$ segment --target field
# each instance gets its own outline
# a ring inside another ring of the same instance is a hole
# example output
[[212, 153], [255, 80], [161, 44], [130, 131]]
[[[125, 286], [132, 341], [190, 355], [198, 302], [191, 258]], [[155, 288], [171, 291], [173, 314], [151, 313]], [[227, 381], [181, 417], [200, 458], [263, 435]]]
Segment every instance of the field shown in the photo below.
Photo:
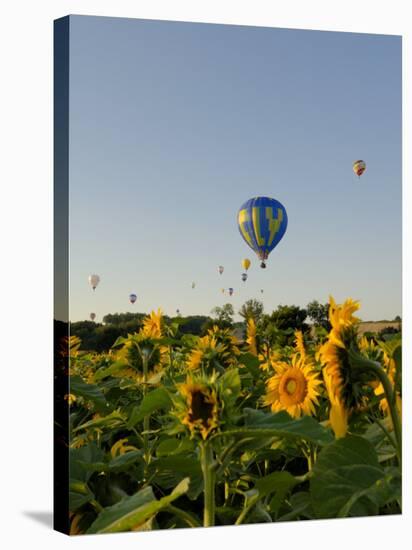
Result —
[[185, 319], [164, 317], [160, 310], [143, 318], [137, 330], [118, 338], [108, 351], [83, 350], [78, 336], [70, 337], [70, 393], [64, 397], [70, 408], [70, 534], [97, 533], [271, 522], [401, 513], [401, 332], [379, 337], [362, 334], [381, 331], [381, 323], [359, 323], [355, 314], [360, 305], [350, 299], [339, 305], [331, 299], [326, 322], [315, 331], [285, 323], [279, 315], [265, 316], [254, 310], [245, 315], [243, 338], [234, 337], [233, 328], [221, 319], [205, 327], [202, 336], [184, 332]]
[[385, 329], [389, 328], [399, 330], [399, 322], [389, 321], [376, 321], [374, 322], [360, 322], [358, 329], [358, 333], [362, 335], [367, 332], [374, 333], [378, 333]]

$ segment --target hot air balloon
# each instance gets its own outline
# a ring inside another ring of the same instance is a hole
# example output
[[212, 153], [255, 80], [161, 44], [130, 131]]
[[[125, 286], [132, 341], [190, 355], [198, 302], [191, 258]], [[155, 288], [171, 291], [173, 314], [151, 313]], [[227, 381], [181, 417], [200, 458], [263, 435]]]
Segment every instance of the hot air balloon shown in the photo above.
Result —
[[353, 163], [353, 170], [355, 174], [359, 177], [363, 174], [366, 169], [366, 163], [362, 160], [358, 160]]
[[179, 315], [180, 314], [180, 310], [178, 309], [176, 309], [176, 314]]
[[261, 267], [265, 268], [267, 259], [271, 251], [275, 248], [282, 238], [286, 231], [288, 220], [285, 207], [278, 201], [272, 198], [266, 197], [255, 197], [244, 203], [239, 210], [237, 218], [239, 230], [246, 243], [254, 250], [261, 261]]
[[221, 266], [221, 264], [218, 268], [219, 274], [222, 274], [224, 270], [224, 266]]
[[137, 299], [137, 295], [133, 293], [132, 292], [129, 296], [129, 301], [133, 304], [135, 303]]
[[96, 316], [96, 314], [94, 313], [90, 313], [90, 318], [93, 322], [95, 320]]
[[262, 289], [260, 289], [260, 292], [263, 293], [265, 291]]
[[246, 258], [242, 260], [242, 267], [247, 271], [249, 268], [251, 264], [250, 260], [247, 258]]
[[233, 288], [229, 288], [228, 291], [230, 296], [232, 296], [232, 295], [234, 291], [234, 289]]
[[193, 290], [195, 287], [195, 282], [192, 282], [191, 286]]
[[93, 290], [95, 290], [100, 281], [100, 279], [99, 275], [95, 274], [91, 274], [88, 279], [89, 283], [92, 287]]
[[245, 282], [247, 279], [247, 274], [245, 273], [244, 272], [241, 276], [242, 281]]

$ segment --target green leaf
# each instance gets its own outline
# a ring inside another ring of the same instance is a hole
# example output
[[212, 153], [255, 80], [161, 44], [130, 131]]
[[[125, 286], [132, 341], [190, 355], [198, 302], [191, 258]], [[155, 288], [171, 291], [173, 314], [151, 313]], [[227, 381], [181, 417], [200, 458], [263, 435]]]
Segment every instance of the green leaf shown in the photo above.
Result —
[[91, 443], [77, 449], [70, 448], [69, 453], [69, 466], [70, 478], [80, 481], [87, 482], [93, 472], [88, 471], [84, 466], [94, 463], [99, 463], [103, 462], [104, 452], [100, 449], [99, 449], [95, 443]]
[[69, 489], [69, 510], [73, 512], [85, 504], [89, 502], [94, 499], [94, 494], [90, 490], [87, 484], [83, 482], [76, 480], [70, 480]]
[[241, 383], [239, 374], [238, 369], [232, 368], [225, 371], [223, 375], [220, 377], [219, 382], [221, 390], [221, 394], [226, 405], [229, 406], [235, 402], [240, 393], [241, 389]]
[[173, 438], [167, 438], [160, 442], [156, 450], [156, 454], [158, 457], [167, 456], [177, 455], [177, 454], [190, 452], [194, 450], [194, 445], [193, 441], [187, 438], [179, 439], [175, 437]]
[[108, 415], [104, 417], [91, 420], [80, 425], [73, 429], [73, 433], [81, 430], [90, 428], [94, 427], [107, 428], [113, 428], [118, 427], [124, 424], [125, 420], [122, 414], [118, 411], [114, 411]]
[[[246, 500], [244, 508], [237, 519], [236, 524], [240, 524], [244, 522], [245, 518], [250, 514], [252, 509], [256, 506], [266, 497], [275, 492], [268, 509], [276, 516], [281, 505], [289, 491], [300, 481], [286, 471], [280, 472], [274, 472], [257, 480], [253, 488], [246, 493]], [[268, 514], [267, 510], [261, 507], [261, 513]]]
[[143, 524], [153, 517], [160, 511], [187, 492], [189, 487], [189, 481], [186, 477], [169, 495], [161, 498], [157, 501], [150, 486], [141, 490], [134, 495], [125, 498], [114, 505], [103, 510], [92, 524], [87, 531], [88, 534], [107, 533], [121, 532], [130, 530]]
[[124, 471], [137, 462], [142, 459], [142, 450], [137, 450], [135, 451], [130, 451], [116, 457], [111, 460], [108, 465], [108, 470], [110, 471], [117, 472]]
[[171, 406], [172, 402], [168, 392], [163, 388], [158, 388], [148, 393], [143, 399], [137, 411], [133, 413], [133, 418], [130, 418], [128, 424], [129, 427], [133, 427], [139, 422], [146, 416], [151, 414], [155, 411], [162, 409], [168, 410]]
[[104, 368], [101, 368], [96, 371], [94, 375], [94, 379], [96, 382], [108, 377], [109, 376], [125, 367], [126, 365], [125, 361], [117, 361], [108, 367]]
[[264, 435], [265, 431], [270, 431], [276, 436], [294, 439], [302, 439], [313, 442], [320, 445], [325, 445], [331, 443], [334, 439], [332, 433], [313, 418], [308, 416], [304, 416], [298, 419], [293, 419], [284, 411], [277, 413], [267, 413], [252, 409], [244, 408], [245, 421], [245, 425], [253, 434], [252, 429], [259, 431]]
[[190, 477], [190, 487], [188, 493], [189, 498], [194, 499], [198, 497], [203, 488], [203, 478], [199, 459], [195, 456], [174, 455], [157, 458], [152, 460], [148, 467], [149, 473], [154, 476], [157, 485], [166, 489], [173, 487], [178, 481], [188, 476]]
[[394, 501], [400, 500], [401, 496], [401, 477], [399, 472], [396, 468], [392, 468], [385, 472], [385, 476], [377, 480], [374, 484], [367, 488], [356, 492], [352, 496], [340, 510], [339, 509], [338, 517], [347, 517], [354, 506], [360, 499], [366, 497], [376, 505], [377, 509]]
[[75, 375], [77, 376], [70, 376], [70, 393], [71, 393], [79, 397], [82, 397], [87, 400], [93, 402], [97, 411], [107, 413], [109, 410], [110, 405], [107, 402], [103, 394], [97, 385], [85, 383], [81, 378], [82, 377]]
[[240, 354], [237, 359], [239, 363], [245, 367], [254, 378], [258, 378], [261, 376], [262, 372], [259, 366], [260, 363], [258, 359], [255, 355], [248, 353]]
[[379, 506], [379, 500], [377, 496], [382, 483], [385, 484], [384, 493], [386, 489], [385, 472], [379, 463], [377, 454], [372, 444], [364, 438], [357, 436], [351, 436], [338, 440], [322, 450], [314, 467], [310, 485], [310, 490], [313, 507], [316, 517], [321, 518], [326, 518], [350, 516], [377, 515]]
[[311, 501], [309, 493], [305, 492], [297, 492], [292, 495], [289, 500], [289, 507], [290, 511], [280, 516], [278, 516], [277, 521], [290, 521], [300, 517], [307, 518], [311, 519], [313, 517], [311, 511]]

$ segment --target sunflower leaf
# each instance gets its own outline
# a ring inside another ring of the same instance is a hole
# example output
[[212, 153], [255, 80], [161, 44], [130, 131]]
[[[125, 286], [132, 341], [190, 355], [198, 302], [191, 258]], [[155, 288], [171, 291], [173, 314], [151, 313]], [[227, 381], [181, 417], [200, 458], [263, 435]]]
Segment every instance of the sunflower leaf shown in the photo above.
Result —
[[157, 388], [146, 395], [143, 399], [137, 411], [133, 411], [133, 418], [129, 418], [128, 427], [132, 428], [146, 416], [151, 414], [155, 411], [162, 409], [169, 410], [172, 404], [171, 399], [167, 390], [163, 388]]
[[98, 412], [109, 412], [110, 406], [105, 397], [97, 385], [84, 382], [80, 376], [74, 375], [76, 376], [70, 376], [70, 393], [82, 397], [88, 401], [90, 401], [94, 404], [95, 408]]
[[161, 510], [167, 508], [170, 504], [188, 491], [189, 485], [189, 480], [185, 477], [175, 488], [172, 493], [158, 500], [155, 497], [152, 488], [149, 486], [139, 491], [135, 494], [124, 498], [114, 505], [103, 510], [89, 528], [87, 534], [107, 533], [111, 533], [131, 530], [143, 524], [153, 517]]
[[263, 437], [267, 431], [266, 438], [269, 434], [269, 431], [273, 431], [273, 435], [276, 436], [294, 439], [302, 439], [313, 442], [320, 445], [325, 445], [333, 441], [333, 437], [330, 431], [328, 430], [312, 417], [304, 416], [298, 419], [292, 419], [289, 414], [284, 411], [277, 413], [267, 413], [252, 409], [244, 408], [245, 425], [253, 434], [252, 429], [262, 433]]
[[377, 454], [371, 443], [364, 438], [357, 436], [350, 436], [338, 440], [322, 450], [314, 467], [310, 485], [311, 500], [316, 517], [324, 518], [352, 516], [375, 515], [379, 513], [379, 507], [397, 499], [400, 493], [397, 477], [393, 472], [386, 472], [379, 463]]

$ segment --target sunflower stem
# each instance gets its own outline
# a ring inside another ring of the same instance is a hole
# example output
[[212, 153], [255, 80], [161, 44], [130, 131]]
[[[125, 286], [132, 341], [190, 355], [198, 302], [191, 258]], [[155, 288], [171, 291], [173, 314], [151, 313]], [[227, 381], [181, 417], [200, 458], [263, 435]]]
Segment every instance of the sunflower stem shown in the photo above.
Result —
[[402, 466], [402, 433], [400, 420], [396, 404], [396, 396], [389, 378], [383, 368], [379, 365], [380, 366], [374, 366], [372, 369], [376, 374], [382, 384], [389, 407], [389, 409], [394, 429], [395, 437], [397, 444], [397, 451], [400, 469]]
[[354, 350], [350, 350], [350, 354], [356, 366], [359, 370], [368, 371], [378, 378], [382, 385], [388, 405], [391, 419], [393, 425], [396, 443], [398, 460], [400, 468], [402, 467], [402, 435], [401, 424], [396, 404], [396, 395], [389, 378], [384, 369], [379, 363], [359, 356]]
[[[145, 479], [146, 477], [146, 471], [148, 463], [150, 458], [149, 453], [149, 436], [148, 432], [150, 428], [150, 415], [146, 415], [143, 419], [143, 446], [145, 466]], [[143, 398], [145, 397], [147, 392], [148, 370], [148, 355], [144, 352], [142, 353], [143, 373]]]
[[214, 526], [215, 520], [215, 474], [213, 450], [211, 444], [207, 442], [202, 442], [200, 446], [201, 470], [202, 468], [204, 487], [204, 507], [203, 526], [206, 527]]

